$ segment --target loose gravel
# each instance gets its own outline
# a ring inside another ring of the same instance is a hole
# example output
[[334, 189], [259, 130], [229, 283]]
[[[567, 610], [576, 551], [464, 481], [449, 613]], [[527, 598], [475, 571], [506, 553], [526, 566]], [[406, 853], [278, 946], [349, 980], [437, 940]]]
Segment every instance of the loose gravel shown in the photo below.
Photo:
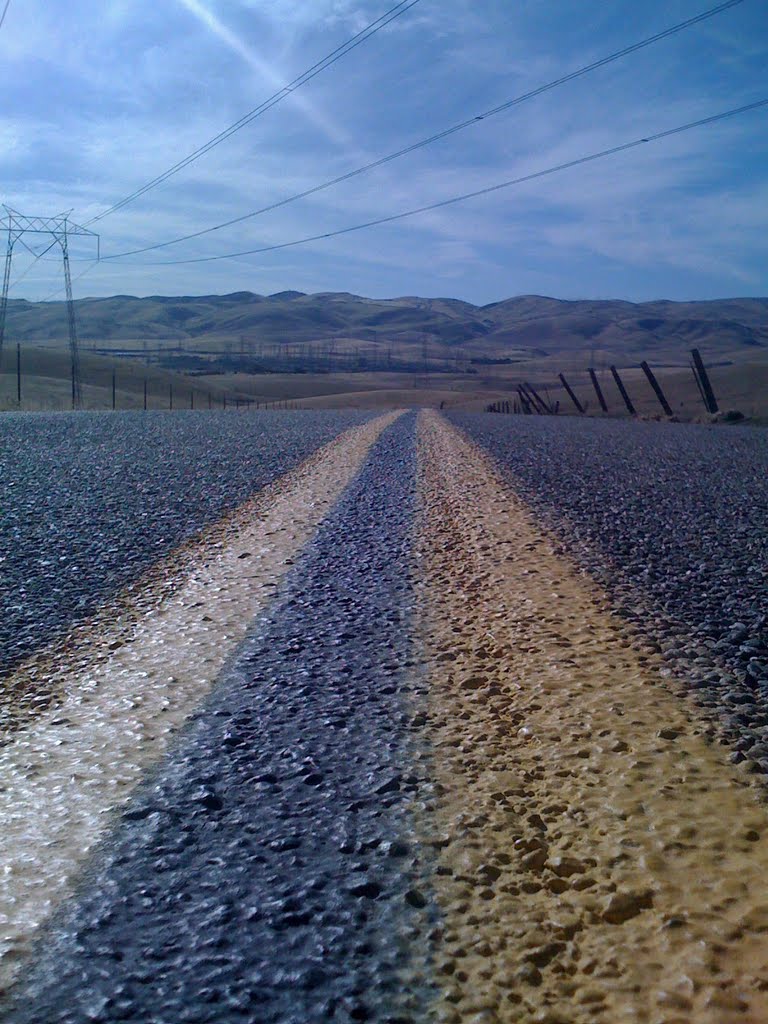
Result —
[[174, 1024], [240, 1020], [304, 1024], [325, 1019], [390, 1021], [421, 1020], [429, 988], [423, 946], [433, 913], [420, 881], [422, 866], [408, 830], [414, 796], [428, 794], [429, 784], [415, 740], [423, 723], [418, 664], [408, 638], [415, 594], [409, 568], [415, 477], [414, 416], [406, 416], [389, 428], [375, 445], [364, 468], [286, 580], [271, 611], [260, 622], [202, 712], [194, 718], [161, 768], [137, 792], [113, 838], [98, 851], [78, 899], [61, 913], [40, 949], [37, 963], [20, 984], [18, 1001], [5, 1019], [11, 1024], [152, 1021]]
[[345, 429], [369, 418], [366, 414], [326, 412], [278, 413], [150, 413], [4, 414], [0, 422], [0, 676], [71, 623], [81, 619], [161, 557], [271, 481], [285, 473]]
[[734, 747], [733, 762], [745, 761], [747, 769], [768, 774], [768, 432], [763, 430], [587, 419], [454, 415], [449, 418], [490, 452], [515, 490], [524, 496], [582, 565], [611, 593], [616, 611], [662, 652], [668, 666], [721, 724]]

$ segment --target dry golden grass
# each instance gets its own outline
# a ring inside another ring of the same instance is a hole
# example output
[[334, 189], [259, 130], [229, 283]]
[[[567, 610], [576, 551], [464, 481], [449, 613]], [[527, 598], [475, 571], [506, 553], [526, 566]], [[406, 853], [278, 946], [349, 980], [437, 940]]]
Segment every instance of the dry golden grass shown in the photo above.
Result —
[[[174, 409], [190, 409], [193, 395], [196, 410], [211, 407], [220, 408], [226, 393], [228, 406], [248, 402], [270, 407], [383, 409], [387, 408], [424, 407], [481, 411], [493, 402], [515, 402], [519, 382], [529, 381], [553, 402], [559, 401], [561, 414], [576, 411], [557, 378], [558, 364], [552, 357], [515, 364], [480, 367], [477, 373], [434, 373], [427, 375], [386, 372], [316, 374], [284, 373], [189, 376], [146, 366], [133, 360], [95, 356], [87, 353], [81, 356], [84, 407], [92, 410], [112, 407], [112, 371], [116, 373], [117, 387], [116, 404], [119, 409], [142, 409], [145, 378], [148, 386], [148, 408], [169, 409], [171, 387]], [[22, 410], [67, 409], [71, 406], [70, 363], [66, 350], [23, 348], [22, 353]], [[768, 422], [768, 359], [710, 368], [711, 379], [721, 410], [737, 409], [753, 422]], [[676, 417], [682, 420], [708, 419], [691, 372], [687, 367], [653, 367]], [[663, 413], [641, 369], [632, 368], [619, 370], [639, 415], [647, 417]], [[17, 409], [14, 348], [4, 351], [0, 379], [0, 410]], [[603, 415], [586, 371], [580, 364], [577, 369], [566, 369], [567, 378], [590, 415]], [[611, 416], [628, 415], [609, 370], [601, 369], [598, 376]]]

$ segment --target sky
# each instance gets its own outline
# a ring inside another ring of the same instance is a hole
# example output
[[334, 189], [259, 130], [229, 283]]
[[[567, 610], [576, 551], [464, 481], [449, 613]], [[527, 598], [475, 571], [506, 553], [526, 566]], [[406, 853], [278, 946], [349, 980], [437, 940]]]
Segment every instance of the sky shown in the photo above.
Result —
[[[768, 9], [763, 0], [746, 0], [728, 11], [394, 162], [287, 206], [199, 238], [139, 255], [93, 263], [93, 239], [74, 239], [71, 250], [74, 296], [343, 291], [379, 298], [403, 295], [450, 296], [481, 304], [531, 292], [565, 298], [694, 299], [768, 295], [768, 107], [417, 217], [276, 251], [211, 262], [160, 264], [276, 245], [376, 219], [480, 189], [768, 97]], [[394, 5], [392, 0], [74, 0], [11, 0], [0, 34], [0, 201], [30, 216], [70, 213], [80, 225], [106, 210], [234, 122]], [[93, 224], [103, 257], [189, 234], [281, 200], [460, 122], [712, 7], [716, 0], [591, 0], [421, 0], [406, 13], [206, 155], [135, 201]], [[11, 298], [61, 298], [62, 270], [53, 250], [35, 263], [17, 246], [14, 252]]]

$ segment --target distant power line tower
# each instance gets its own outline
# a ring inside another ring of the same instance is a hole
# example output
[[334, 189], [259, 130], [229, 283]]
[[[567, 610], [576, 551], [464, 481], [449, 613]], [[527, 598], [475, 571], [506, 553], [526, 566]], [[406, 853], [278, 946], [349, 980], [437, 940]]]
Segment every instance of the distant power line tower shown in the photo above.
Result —
[[[15, 245], [19, 243], [37, 260], [57, 244], [61, 247], [64, 271], [71, 364], [72, 394], [72, 406], [74, 410], [81, 407], [81, 391], [78, 344], [75, 313], [71, 282], [68, 239], [73, 236], [88, 236], [96, 239], [98, 260], [99, 256], [99, 235], [69, 221], [67, 214], [50, 217], [30, 217], [19, 213], [4, 204], [6, 215], [7, 242], [2, 295], [0, 302], [0, 361], [2, 356], [12, 259]], [[27, 235], [45, 235], [51, 238], [50, 245], [37, 252], [24, 240]]]

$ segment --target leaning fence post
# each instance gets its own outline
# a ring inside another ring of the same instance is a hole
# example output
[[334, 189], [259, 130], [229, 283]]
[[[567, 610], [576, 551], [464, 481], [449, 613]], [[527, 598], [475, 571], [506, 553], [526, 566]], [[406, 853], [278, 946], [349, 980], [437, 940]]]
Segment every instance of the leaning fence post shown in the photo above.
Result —
[[603, 412], [608, 413], [608, 408], [594, 369], [590, 367], [588, 371], [590, 377], [600, 405]]
[[530, 400], [527, 395], [522, 386], [518, 386], [517, 390], [520, 399], [522, 410], [525, 415], [529, 415], [532, 413]]
[[656, 395], [666, 415], [671, 417], [673, 413], [656, 378], [647, 362], [643, 360], [641, 367]]
[[634, 416], [636, 413], [633, 405], [630, 399], [616, 367], [613, 364], [610, 369], [619, 391], [630, 414]]
[[580, 414], [584, 414], [584, 409], [576, 395], [567, 381], [564, 375], [560, 372], [559, 378], [578, 412]]
[[698, 375], [700, 379], [705, 402], [709, 412], [713, 414], [718, 412], [718, 405], [705, 367], [700, 354], [699, 350], [694, 348], [691, 352]]
[[525, 391], [529, 396], [538, 414], [545, 414], [549, 412], [549, 409], [532, 386], [528, 382], [524, 382], [523, 387]]
[[693, 361], [692, 360], [689, 364], [691, 370], [696, 384], [699, 395], [705, 408], [708, 412], [708, 404], [697, 369]]
[[527, 390], [538, 404], [541, 410], [542, 414], [547, 414], [551, 413], [551, 409], [548, 403], [543, 399], [535, 388], [531, 384], [526, 382], [525, 386]]

